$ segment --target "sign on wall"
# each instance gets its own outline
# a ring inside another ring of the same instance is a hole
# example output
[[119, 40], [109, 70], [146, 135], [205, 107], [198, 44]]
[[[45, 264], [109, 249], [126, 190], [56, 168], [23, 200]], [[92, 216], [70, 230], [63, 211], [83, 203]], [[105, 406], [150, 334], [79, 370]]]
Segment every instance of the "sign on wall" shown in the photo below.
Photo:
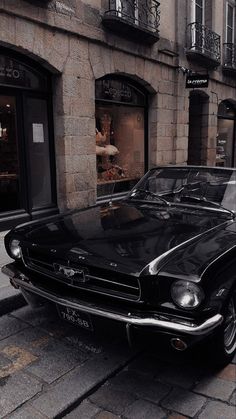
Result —
[[186, 88], [204, 88], [208, 87], [209, 77], [209, 75], [205, 75], [195, 74], [193, 75], [188, 75], [186, 79]]
[[0, 55], [0, 86], [9, 86], [29, 89], [34, 90], [39, 90], [43, 91], [47, 90], [47, 78], [36, 70], [32, 68], [27, 65], [22, 63], [15, 59], [2, 55]]

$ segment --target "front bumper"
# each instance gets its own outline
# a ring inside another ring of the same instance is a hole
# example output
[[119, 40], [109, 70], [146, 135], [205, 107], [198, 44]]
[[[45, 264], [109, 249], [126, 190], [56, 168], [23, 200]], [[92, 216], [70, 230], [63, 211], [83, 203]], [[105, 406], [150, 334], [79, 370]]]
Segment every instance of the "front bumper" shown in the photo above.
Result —
[[13, 285], [21, 290], [24, 296], [24, 292], [32, 294], [57, 304], [79, 310], [92, 315], [103, 317], [108, 319], [122, 322], [129, 326], [146, 327], [150, 327], [162, 331], [172, 333], [176, 335], [181, 334], [199, 337], [203, 337], [209, 334], [222, 323], [224, 317], [220, 314], [217, 314], [207, 319], [199, 324], [179, 320], [170, 316], [156, 313], [141, 313], [129, 312], [124, 310], [115, 308], [113, 309], [100, 305], [86, 302], [70, 297], [65, 298], [40, 286], [34, 283], [32, 273], [32, 279], [30, 278], [31, 274], [23, 269], [20, 270], [14, 263], [11, 263], [2, 267], [2, 272], [10, 278]]

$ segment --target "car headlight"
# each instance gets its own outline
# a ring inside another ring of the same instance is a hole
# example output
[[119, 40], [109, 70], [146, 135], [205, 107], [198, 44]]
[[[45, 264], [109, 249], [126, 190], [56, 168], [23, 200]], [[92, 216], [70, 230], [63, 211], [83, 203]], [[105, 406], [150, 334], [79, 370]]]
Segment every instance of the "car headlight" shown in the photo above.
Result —
[[16, 239], [12, 239], [9, 244], [9, 248], [11, 256], [15, 259], [20, 259], [21, 257], [21, 250], [20, 241]]
[[203, 300], [204, 298], [204, 294], [201, 288], [197, 285], [196, 284], [189, 281], [179, 280], [181, 281], [177, 281], [172, 285], [171, 290], [171, 295], [173, 300], [175, 304], [182, 308], [194, 308], [198, 307]]

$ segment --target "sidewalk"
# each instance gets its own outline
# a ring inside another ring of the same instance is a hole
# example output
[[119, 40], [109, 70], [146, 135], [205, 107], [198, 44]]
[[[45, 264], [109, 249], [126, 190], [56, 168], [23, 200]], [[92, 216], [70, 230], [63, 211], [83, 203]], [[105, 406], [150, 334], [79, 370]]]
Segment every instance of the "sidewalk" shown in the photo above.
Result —
[[9, 278], [1, 272], [1, 267], [6, 264], [11, 262], [12, 260], [7, 254], [5, 250], [4, 243], [4, 237], [7, 232], [0, 232], [0, 315], [2, 315], [22, 306], [25, 302], [20, 292], [12, 287], [9, 282]]

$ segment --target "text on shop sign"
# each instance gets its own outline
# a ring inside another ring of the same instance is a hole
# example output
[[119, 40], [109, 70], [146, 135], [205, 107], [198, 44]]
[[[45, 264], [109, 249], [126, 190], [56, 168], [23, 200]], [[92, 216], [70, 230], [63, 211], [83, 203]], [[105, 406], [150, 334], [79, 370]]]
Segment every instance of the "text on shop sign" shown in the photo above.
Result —
[[186, 79], [186, 88], [203, 88], [208, 87], [209, 77], [208, 75], [188, 75]]

